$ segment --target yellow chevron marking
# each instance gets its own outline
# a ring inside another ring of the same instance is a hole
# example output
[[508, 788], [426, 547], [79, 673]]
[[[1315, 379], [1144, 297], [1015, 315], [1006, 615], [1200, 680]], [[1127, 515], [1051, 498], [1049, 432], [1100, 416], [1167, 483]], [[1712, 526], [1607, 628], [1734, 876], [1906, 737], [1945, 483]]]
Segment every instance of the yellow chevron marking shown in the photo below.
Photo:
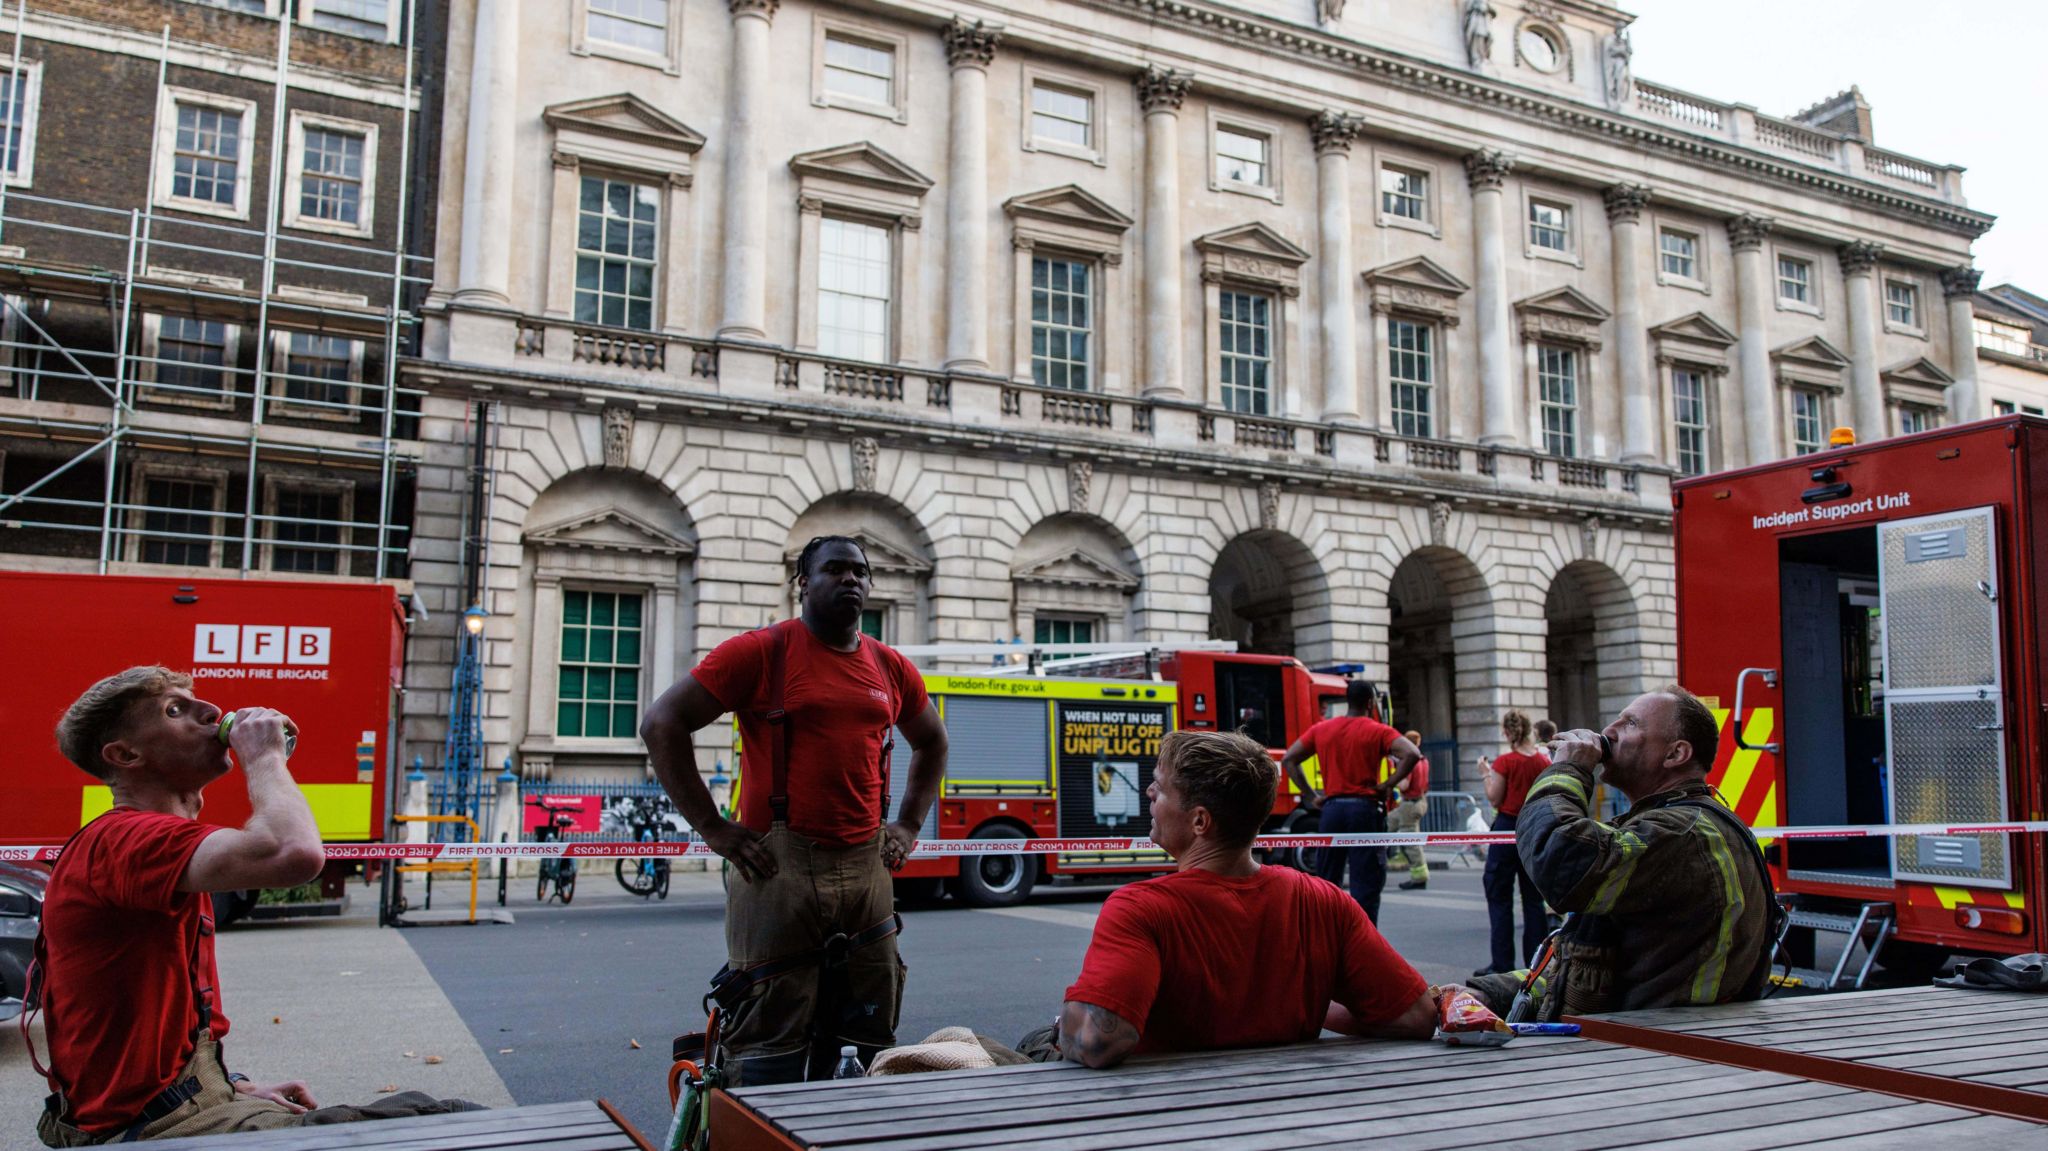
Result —
[[2020, 893], [2013, 892], [2004, 893], [2004, 900], [2009, 908], [2017, 910], [2023, 910], [2025, 906], [2024, 896]]
[[1933, 889], [1941, 906], [1945, 910], [1953, 910], [1960, 905], [1972, 902], [1971, 895], [1968, 889], [1952, 887], [1935, 886]]
[[[1732, 753], [1728, 767], [1721, 780], [1719, 789], [1729, 803], [1739, 809], [1744, 806], [1744, 793], [1750, 784], [1762, 755], [1762, 751], [1742, 749], [1738, 746]], [[1743, 726], [1743, 741], [1752, 744], [1759, 744], [1769, 739], [1773, 726], [1773, 709], [1759, 707], [1753, 710]]]

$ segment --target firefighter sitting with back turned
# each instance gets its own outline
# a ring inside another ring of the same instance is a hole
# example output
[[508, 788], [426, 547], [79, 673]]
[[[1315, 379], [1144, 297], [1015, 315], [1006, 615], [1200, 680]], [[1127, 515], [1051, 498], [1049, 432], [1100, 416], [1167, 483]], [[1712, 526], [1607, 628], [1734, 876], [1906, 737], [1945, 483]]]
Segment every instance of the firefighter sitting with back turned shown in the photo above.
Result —
[[1105, 901], [1077, 979], [1067, 992], [1049, 1053], [1041, 1050], [1040, 1031], [1020, 1045], [1029, 1053], [1063, 1057], [1097, 1068], [1114, 1066], [1132, 1054], [1266, 1045], [1314, 1040], [1325, 1027], [1342, 1033], [1395, 1038], [1428, 1038], [1436, 1023], [1436, 991], [1386, 942], [1358, 904], [1329, 882], [1283, 866], [1260, 866], [1251, 846], [1274, 801], [1279, 776], [1264, 747], [1242, 734], [1178, 731], [1164, 737], [1148, 794], [1152, 840], [1176, 860], [1176, 872], [1122, 887]]
[[[828, 1078], [842, 1044], [856, 1046], [864, 1063], [893, 1043], [905, 973], [897, 948], [891, 872], [903, 864], [939, 788], [948, 749], [945, 731], [919, 672], [906, 657], [861, 633], [859, 625], [871, 584], [867, 557], [856, 539], [830, 535], [810, 540], [797, 561], [802, 617], [738, 636], [721, 644], [652, 705], [642, 729], [655, 773], [690, 824], [740, 875], [727, 891], [727, 965], [713, 981], [723, 1015], [721, 1051], [728, 1086]], [[734, 712], [744, 740], [740, 821], [722, 817], [693, 761], [690, 735], [729, 711]], [[913, 748], [898, 819], [884, 826], [894, 727]]]
[[[1768, 976], [1780, 916], [1758, 846], [1738, 817], [1721, 804], [1706, 780], [1719, 741], [1718, 725], [1706, 705], [1682, 687], [1671, 685], [1636, 699], [1601, 734], [1582, 729], [1561, 732], [1552, 746], [1553, 763], [1530, 789], [1516, 829], [1516, 845], [1523, 865], [1550, 906], [1570, 914], [1559, 938], [1556, 963], [1542, 978], [1536, 1018], [1757, 999]], [[1505, 1012], [1528, 975], [1521, 971], [1473, 978], [1468, 985], [1496, 1011]], [[1596, 772], [1631, 801], [1631, 807], [1610, 826], [1591, 813]]]

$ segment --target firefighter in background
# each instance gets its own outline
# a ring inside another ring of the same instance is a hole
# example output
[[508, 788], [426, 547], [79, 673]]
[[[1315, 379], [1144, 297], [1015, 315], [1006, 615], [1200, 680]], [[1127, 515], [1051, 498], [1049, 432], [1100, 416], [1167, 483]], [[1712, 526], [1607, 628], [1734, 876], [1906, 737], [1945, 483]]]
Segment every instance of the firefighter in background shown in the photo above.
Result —
[[[1516, 849], [1544, 899], [1571, 916], [1560, 930], [1557, 963], [1543, 978], [1536, 1018], [1749, 1000], [1759, 997], [1768, 974], [1783, 913], [1774, 899], [1761, 851], [1738, 817], [1721, 804], [1705, 778], [1714, 760], [1720, 732], [1711, 711], [1689, 691], [1674, 684], [1635, 699], [1601, 734], [1584, 729], [1562, 732], [1552, 746], [1553, 762], [1530, 789], [1516, 829]], [[1498, 1011], [1505, 1012], [1528, 976], [1526, 970], [1475, 978], [1467, 985]], [[1632, 802], [1629, 810], [1609, 826], [1590, 810], [1596, 778], [1617, 789]]]
[[[1315, 723], [1287, 749], [1280, 765], [1299, 791], [1304, 807], [1320, 811], [1319, 830], [1325, 834], [1386, 832], [1386, 798], [1412, 774], [1421, 756], [1414, 743], [1380, 720], [1374, 686], [1369, 680], [1353, 679], [1346, 686], [1347, 714]], [[1325, 848], [1317, 865], [1318, 876], [1335, 884], [1349, 868], [1349, 891], [1376, 925], [1386, 870], [1386, 849], [1382, 847]], [[1325, 790], [1320, 798], [1309, 784], [1302, 764], [1310, 755], [1318, 758]], [[1390, 757], [1397, 761], [1391, 778], [1386, 777], [1386, 762]]]
[[[811, 539], [797, 561], [801, 617], [726, 640], [655, 702], [641, 728], [655, 773], [688, 822], [741, 876], [727, 888], [727, 964], [712, 981], [722, 1015], [720, 1060], [729, 1086], [829, 1078], [841, 1045], [855, 1046], [864, 1064], [894, 1042], [906, 970], [898, 955], [891, 872], [903, 866], [939, 788], [947, 757], [947, 735], [921, 675], [909, 659], [859, 631], [872, 576], [863, 548], [850, 537], [828, 536]], [[723, 818], [694, 762], [691, 735], [728, 712], [736, 714], [743, 748], [740, 820]], [[908, 784], [895, 822], [884, 823], [894, 728], [912, 747]]]
[[[1396, 833], [1420, 832], [1427, 805], [1426, 796], [1429, 787], [1430, 767], [1428, 759], [1424, 757], [1417, 760], [1415, 767], [1398, 789], [1398, 799], [1388, 816], [1389, 830]], [[1417, 890], [1426, 888], [1429, 877], [1428, 861], [1420, 844], [1390, 849], [1388, 857], [1389, 866], [1407, 865], [1410, 877], [1399, 884], [1401, 890]], [[1420, 731], [1411, 730], [1404, 733], [1406, 739], [1419, 749], [1422, 739]]]

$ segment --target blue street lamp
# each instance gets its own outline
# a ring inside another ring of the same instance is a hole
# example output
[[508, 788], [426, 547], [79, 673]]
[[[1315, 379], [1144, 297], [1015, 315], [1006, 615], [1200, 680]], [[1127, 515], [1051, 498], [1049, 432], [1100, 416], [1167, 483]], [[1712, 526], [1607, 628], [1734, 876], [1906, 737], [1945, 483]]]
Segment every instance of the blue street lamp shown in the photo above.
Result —
[[[489, 614], [478, 604], [462, 613], [447, 732], [436, 814], [460, 814], [479, 821], [481, 813], [481, 771], [485, 769], [481, 717], [481, 669], [484, 625]], [[454, 825], [441, 824], [435, 830], [447, 832], [441, 838], [455, 838]]]

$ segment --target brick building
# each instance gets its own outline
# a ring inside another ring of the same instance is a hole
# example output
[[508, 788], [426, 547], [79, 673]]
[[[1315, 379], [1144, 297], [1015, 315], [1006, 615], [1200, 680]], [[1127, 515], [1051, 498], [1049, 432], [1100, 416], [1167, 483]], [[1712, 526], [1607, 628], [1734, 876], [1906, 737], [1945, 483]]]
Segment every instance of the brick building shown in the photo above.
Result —
[[0, 381], [0, 544], [7, 567], [94, 572], [403, 580], [417, 460], [418, 401], [395, 386], [396, 356], [418, 333], [410, 314], [431, 267], [404, 254], [429, 245], [434, 165], [421, 166], [420, 108], [431, 92], [413, 45], [438, 42], [438, 6], [385, 0], [47, 0], [0, 16], [0, 132], [7, 174], [0, 206], [0, 288], [6, 295]]
[[[449, 675], [446, 624], [473, 594], [486, 610], [486, 737], [530, 778], [634, 781], [646, 770], [634, 727], [647, 702], [715, 643], [788, 613], [792, 556], [813, 533], [859, 534], [878, 570], [870, 630], [893, 642], [1229, 639], [1317, 663], [1357, 661], [1391, 684], [1398, 716], [1457, 762], [1494, 745], [1498, 711], [1514, 704], [1583, 724], [1674, 672], [1669, 488], [1673, 476], [1813, 450], [1838, 423], [1871, 438], [1978, 410], [1965, 266], [1990, 217], [1964, 204], [1959, 171], [1878, 148], [1870, 108], [1853, 89], [1786, 119], [1636, 79], [1624, 13], [1597, 0], [1343, 4], [1342, 0], [1045, 0], [937, 5], [909, 0], [593, 0], [518, 6], [463, 0], [450, 6], [436, 269], [423, 354], [401, 371], [425, 395], [413, 574], [437, 621], [413, 650], [410, 736], [431, 749]], [[470, 564], [457, 544], [471, 524], [487, 538]], [[480, 444], [493, 486], [470, 490]]]

